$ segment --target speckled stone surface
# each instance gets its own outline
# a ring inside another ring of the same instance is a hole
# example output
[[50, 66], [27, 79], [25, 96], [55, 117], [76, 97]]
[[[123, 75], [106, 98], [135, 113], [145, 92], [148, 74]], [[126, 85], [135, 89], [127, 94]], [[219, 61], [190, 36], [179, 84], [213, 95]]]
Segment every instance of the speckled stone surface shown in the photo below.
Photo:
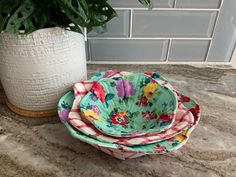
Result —
[[163, 177], [167, 176], [182, 177], [190, 176], [199, 177], [236, 177], [236, 70], [228, 66], [209, 66], [173, 65], [89, 65], [88, 68], [90, 76], [100, 71], [111, 69], [115, 70], [136, 71], [157, 71], [162, 74], [170, 80], [171, 84], [186, 94], [197, 100], [200, 104], [202, 109], [201, 121], [198, 127], [192, 134], [189, 141], [184, 147], [177, 151], [169, 154], [163, 155], [146, 156], [128, 161], [121, 161], [107, 155], [71, 137], [64, 126], [59, 122], [57, 117], [42, 119], [32, 119], [19, 116], [9, 111], [4, 102], [4, 92], [0, 87], [0, 177], [37, 177], [46, 176], [69, 177], [89, 176], [114, 177], [137, 177], [158, 176]]

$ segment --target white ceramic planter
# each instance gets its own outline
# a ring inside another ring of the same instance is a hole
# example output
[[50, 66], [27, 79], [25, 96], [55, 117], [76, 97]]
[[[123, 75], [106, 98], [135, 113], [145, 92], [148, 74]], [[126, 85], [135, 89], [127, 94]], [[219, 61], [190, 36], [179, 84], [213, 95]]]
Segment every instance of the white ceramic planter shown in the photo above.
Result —
[[49, 28], [47, 29], [42, 29], [28, 35], [17, 35], [19, 36], [4, 33], [0, 35], [0, 78], [8, 99], [10, 103], [19, 108], [24, 110], [37, 111], [55, 109], [58, 101], [61, 96], [69, 90], [70, 90], [73, 84], [81, 80], [86, 80], [87, 75], [85, 47], [84, 35], [58, 28]]

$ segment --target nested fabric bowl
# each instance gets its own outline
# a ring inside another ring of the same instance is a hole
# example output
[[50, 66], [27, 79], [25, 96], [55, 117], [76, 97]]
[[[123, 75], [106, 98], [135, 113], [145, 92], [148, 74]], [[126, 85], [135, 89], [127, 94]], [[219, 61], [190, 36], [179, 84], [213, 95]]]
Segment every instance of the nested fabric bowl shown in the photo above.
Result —
[[[116, 73], [109, 71], [110, 75], [102, 73], [96, 75], [96, 77], [93, 77], [92, 80], [79, 82], [74, 85], [74, 97], [70, 99], [75, 99], [68, 117], [68, 121], [69, 121], [71, 125], [79, 131], [89, 136], [102, 142], [107, 142], [125, 145], [129, 146], [149, 144], [168, 139], [184, 131], [193, 124], [194, 120], [192, 113], [183, 105], [183, 101], [179, 99], [178, 107], [176, 113], [175, 121], [171, 127], [165, 131], [147, 134], [145, 136], [131, 137], [133, 138], [127, 137], [114, 137], [104, 134], [96, 129], [93, 124], [86, 120], [81, 117], [78, 107], [82, 98], [91, 90], [93, 83], [92, 81], [97, 81], [104, 77], [112, 77], [123, 76], [131, 73], [123, 72]], [[166, 82], [164, 78], [158, 78], [159, 84], [165, 85], [171, 89], [170, 84]], [[99, 114], [99, 109], [95, 106], [93, 106], [93, 110]]]
[[100, 150], [110, 155], [120, 159], [125, 160], [134, 158], [148, 154], [161, 154], [175, 150], [183, 146], [187, 141], [191, 133], [197, 125], [199, 121], [200, 111], [198, 104], [194, 100], [190, 99], [185, 99], [189, 97], [182, 96], [182, 94], [178, 93], [179, 100], [183, 100], [183, 105], [191, 112], [194, 117], [194, 124], [182, 132], [169, 139], [155, 143], [144, 145], [133, 146], [131, 147], [113, 143], [102, 142], [84, 134], [73, 127], [68, 120], [68, 115], [71, 110], [74, 99], [74, 91], [69, 92], [60, 99], [58, 106], [58, 113], [61, 120], [65, 125], [73, 137], [87, 143]]
[[171, 127], [175, 119], [176, 111], [178, 104], [176, 94], [169, 88], [158, 83], [158, 81], [142, 73], [132, 73], [124, 76], [108, 78], [104, 78], [97, 81], [94, 81], [91, 90], [83, 98], [80, 102], [80, 109], [83, 117], [92, 122], [97, 129], [105, 134], [117, 137], [129, 137], [142, 136], [149, 133], [156, 132], [154, 133], [161, 132]]

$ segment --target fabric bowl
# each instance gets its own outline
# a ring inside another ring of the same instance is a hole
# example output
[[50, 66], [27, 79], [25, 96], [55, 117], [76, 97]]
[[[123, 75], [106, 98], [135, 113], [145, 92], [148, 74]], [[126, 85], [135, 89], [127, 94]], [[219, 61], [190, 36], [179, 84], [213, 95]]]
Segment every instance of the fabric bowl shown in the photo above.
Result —
[[[92, 88], [92, 83], [94, 82], [88, 81], [84, 81], [82, 82], [76, 83], [74, 87], [75, 95], [75, 99], [73, 103], [72, 109], [70, 112], [68, 120], [71, 124], [73, 126], [78, 130], [83, 133], [100, 141], [114, 143], [121, 144], [129, 146], [138, 145], [149, 144], [167, 139], [168, 139], [176, 135], [185, 130], [193, 124], [194, 119], [192, 114], [183, 104], [181, 100], [180, 100], [176, 114], [176, 118], [174, 124], [168, 129], [162, 132], [155, 132], [144, 135], [146, 136], [131, 137], [133, 138], [127, 137], [120, 137], [122, 138], [112, 137], [104, 134], [96, 129], [90, 122], [86, 121], [86, 119], [82, 119], [80, 115], [80, 109], [78, 109], [78, 106], [81, 100], [88, 91]], [[92, 108], [98, 115], [100, 111], [97, 106], [94, 105]], [[118, 76], [122, 75], [126, 75], [130, 73], [127, 73], [119, 72]], [[96, 78], [92, 81], [96, 80], [98, 80], [101, 78]], [[111, 76], [111, 77], [115, 77], [118, 75], [113, 75], [115, 76]], [[166, 82], [161, 83], [165, 84]], [[166, 80], [161, 80], [164, 81]]]
[[[188, 97], [183, 95], [177, 91], [172, 88], [178, 96], [178, 102], [181, 102], [183, 106], [187, 110], [193, 115], [194, 119], [194, 123], [189, 127], [183, 131], [171, 138], [161, 141], [150, 144], [132, 146], [128, 146], [120, 144], [100, 141], [98, 139], [89, 136], [75, 128], [68, 119], [68, 116], [71, 111], [73, 112], [72, 106], [75, 99], [73, 98], [79, 93], [71, 91], [61, 98], [58, 105], [58, 113], [61, 120], [66, 126], [71, 134], [76, 138], [91, 145], [100, 150], [108, 154], [120, 159], [125, 160], [141, 156], [147, 154], [160, 154], [172, 151], [177, 149], [183, 146], [187, 141], [190, 135], [190, 134], [197, 125], [200, 119], [200, 107], [195, 101]], [[91, 80], [106, 76], [106, 72], [95, 76], [91, 78]], [[165, 84], [164, 79], [162, 79], [163, 83], [161, 84]], [[155, 78], [160, 80], [161, 77]], [[152, 75], [155, 73], [147, 73]]]
[[[190, 134], [197, 125], [199, 120], [199, 109], [197, 103], [195, 107], [190, 108], [191, 112], [192, 110], [194, 114], [194, 124], [184, 131], [173, 137], [169, 139], [162, 141], [150, 144], [144, 145], [131, 146], [131, 147], [119, 144], [104, 142], [102, 142], [91, 137], [90, 137], [83, 133], [77, 130], [72, 126], [68, 120], [68, 115], [67, 113], [71, 110], [69, 110], [72, 105], [74, 100], [74, 96], [72, 91], [70, 92], [69, 92], [60, 99], [58, 106], [58, 113], [61, 120], [65, 125], [73, 137], [91, 145], [99, 150], [100, 150], [110, 155], [122, 160], [126, 160], [134, 158], [145, 155], [146, 154], [161, 154], [169, 152], [178, 149], [184, 145], [187, 141], [190, 135]], [[190, 101], [193, 102], [193, 100]]]
[[154, 133], [161, 132], [171, 127], [174, 121], [178, 104], [176, 94], [169, 88], [158, 83], [158, 81], [151, 77], [143, 73], [132, 73], [117, 77], [103, 78], [92, 83], [92, 87], [88, 93], [84, 96], [80, 102], [80, 109], [83, 117], [90, 121], [97, 129], [105, 134], [116, 137], [129, 137], [142, 136], [149, 133], [156, 132]]

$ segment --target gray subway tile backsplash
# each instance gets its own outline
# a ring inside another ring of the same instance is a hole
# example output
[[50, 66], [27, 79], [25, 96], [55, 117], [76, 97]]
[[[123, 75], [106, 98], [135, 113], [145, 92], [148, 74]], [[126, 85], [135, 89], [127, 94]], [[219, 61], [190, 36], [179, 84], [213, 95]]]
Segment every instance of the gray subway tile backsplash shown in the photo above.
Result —
[[216, 8], [214, 9], [219, 8], [221, 1], [222, 0], [177, 0], [176, 3], [176, 7], [179, 8]]
[[162, 37], [211, 37], [213, 29], [216, 16], [216, 12], [212, 12], [204, 11], [200, 12], [196, 11], [145, 11], [135, 10], [133, 18], [133, 36], [138, 37], [157, 37], [155, 36]]
[[187, 40], [173, 40], [172, 43], [170, 52], [169, 57], [169, 61], [204, 61], [207, 54], [208, 49], [209, 45], [209, 41], [205, 41]]
[[90, 46], [91, 56], [91, 60], [98, 61], [164, 61], [166, 58], [167, 51], [168, 45], [168, 40], [146, 40], [124, 39], [126, 40], [118, 39], [114, 40], [106, 39], [91, 39], [89, 42]]
[[[95, 31], [90, 33], [88, 42], [89, 50], [88, 52], [90, 60], [95, 61], [165, 61], [168, 55], [168, 61], [185, 61], [189, 62], [194, 61], [214, 61], [229, 62], [236, 42], [236, 0], [225, 0], [222, 7], [221, 4], [222, 0], [153, 0], [155, 9], [151, 10], [146, 9], [138, 3], [138, 0], [108, 0], [117, 10], [118, 16], [107, 24], [107, 32], [98, 35]], [[218, 16], [218, 24], [215, 23]], [[169, 46], [169, 40], [173, 42]]]

